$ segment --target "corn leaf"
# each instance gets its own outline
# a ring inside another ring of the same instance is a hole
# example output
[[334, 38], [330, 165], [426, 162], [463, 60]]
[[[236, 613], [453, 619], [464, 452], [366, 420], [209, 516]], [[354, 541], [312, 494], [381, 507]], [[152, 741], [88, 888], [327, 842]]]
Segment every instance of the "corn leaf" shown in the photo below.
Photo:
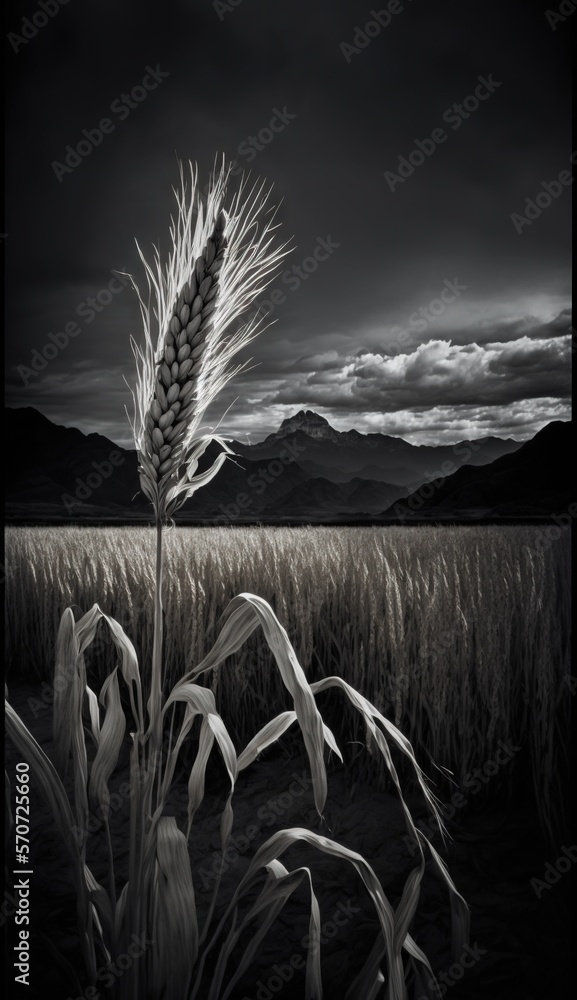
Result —
[[144, 731], [144, 724], [141, 681], [137, 655], [133, 644], [124, 631], [121, 625], [112, 618], [99, 610], [101, 615], [108, 625], [110, 629], [113, 641], [120, 654], [120, 669], [124, 680], [128, 688], [133, 715], [141, 731]]
[[77, 894], [77, 903], [80, 925], [81, 946], [83, 951], [89, 977], [91, 982], [95, 981], [96, 965], [94, 945], [94, 924], [84, 869], [83, 852], [73, 814], [66, 791], [54, 766], [29, 731], [10, 704], [6, 701], [6, 730], [7, 734], [23, 758], [27, 760], [33, 773], [39, 790], [49, 807], [71, 859]]
[[303, 841], [325, 853], [351, 863], [360, 876], [373, 902], [379, 919], [389, 965], [389, 982], [390, 1000], [407, 1000], [404, 971], [399, 949], [395, 939], [395, 913], [376, 874], [366, 860], [359, 854], [325, 837], [302, 828], [292, 828], [275, 833], [258, 849], [233, 898], [234, 904], [252, 879], [256, 870], [282, 855], [290, 847], [299, 841]]
[[264, 749], [279, 739], [297, 719], [295, 711], [287, 711], [279, 715], [265, 725], [253, 738], [241, 753], [238, 759], [238, 771], [242, 770], [249, 766], [258, 756]]
[[469, 908], [464, 898], [457, 890], [445, 864], [436, 850], [424, 835], [420, 834], [426, 841], [434, 862], [442, 878], [449, 888], [452, 916], [452, 952], [454, 960], [458, 961], [464, 946], [469, 942], [470, 930], [470, 913]]
[[187, 837], [189, 836], [194, 816], [204, 798], [206, 766], [215, 740], [214, 734], [205, 717], [202, 723], [196, 757], [190, 775], [188, 785], [188, 818]]
[[415, 840], [418, 842], [411, 816], [404, 802], [398, 777], [386, 741], [382, 738], [382, 734], [372, 720], [378, 721], [397, 748], [409, 761], [415, 773], [420, 788], [428, 805], [436, 820], [441, 831], [445, 830], [444, 824], [435, 799], [428, 786], [424, 775], [417, 761], [410, 741], [365, 698], [343, 679], [337, 676], [331, 676], [313, 683], [310, 687], [314, 694], [332, 687], [338, 687], [343, 691], [351, 703], [363, 717], [367, 729], [377, 743], [385, 759], [388, 769], [400, 795], [405, 814]]
[[76, 724], [77, 698], [75, 694], [75, 685], [78, 681], [78, 660], [80, 655], [73, 613], [68, 607], [62, 615], [56, 641], [54, 685], [53, 718], [54, 759], [61, 775], [66, 775], [74, 738], [74, 728]]
[[152, 932], [154, 955], [153, 967], [157, 983], [164, 991], [156, 994], [167, 1000], [182, 1000], [187, 994], [194, 965], [198, 952], [198, 928], [195, 899], [186, 839], [184, 835], [178, 828], [175, 817], [163, 816], [158, 823], [156, 852], [157, 868], [157, 890], [154, 897], [155, 911]]
[[[233, 599], [225, 613], [225, 623], [212, 650], [199, 665], [184, 678], [195, 677], [218, 666], [222, 661], [235, 652], [258, 625], [262, 626], [268, 644], [274, 656], [283, 682], [292, 696], [297, 717], [304, 739], [312, 774], [314, 799], [317, 810], [320, 816], [326, 802], [327, 782], [323, 754], [325, 739], [325, 727], [317, 708], [312, 690], [298, 661], [287, 634], [267, 602], [255, 595], [244, 593]], [[333, 737], [331, 744], [332, 749], [337, 748]]]
[[263, 913], [263, 918], [247, 943], [240, 961], [222, 996], [222, 1000], [228, 1000], [232, 991], [242, 976], [246, 972], [265, 936], [274, 923], [282, 909], [292, 894], [306, 876], [309, 882], [311, 894], [311, 918], [309, 926], [312, 942], [307, 955], [307, 981], [304, 1000], [322, 1000], [322, 988], [320, 972], [320, 922], [318, 902], [313, 889], [310, 870], [305, 867], [290, 872], [279, 862], [274, 860], [265, 867], [269, 876], [257, 900], [249, 910], [239, 927], [230, 933], [221, 951], [217, 965], [217, 973], [211, 986], [208, 1000], [216, 1000], [220, 995], [220, 991], [228, 960], [241, 935], [258, 915]]
[[121, 704], [116, 667], [103, 684], [100, 695], [100, 701], [106, 710], [97, 752], [92, 765], [90, 779], [90, 791], [100, 805], [104, 819], [108, 820], [110, 799], [108, 788], [108, 782], [117, 762], [126, 727], [126, 720]]
[[92, 733], [96, 744], [98, 746], [100, 739], [100, 714], [98, 704], [98, 699], [94, 691], [87, 685], [86, 686], [85, 691], [87, 696], [88, 702]]

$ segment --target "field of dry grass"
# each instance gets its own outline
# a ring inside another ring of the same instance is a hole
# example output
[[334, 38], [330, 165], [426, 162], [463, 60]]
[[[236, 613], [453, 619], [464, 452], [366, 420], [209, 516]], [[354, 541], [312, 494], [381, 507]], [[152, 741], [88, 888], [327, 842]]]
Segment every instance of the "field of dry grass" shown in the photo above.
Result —
[[[568, 721], [569, 554], [566, 539], [539, 545], [539, 528], [527, 527], [314, 528], [175, 529], [166, 533], [166, 671], [170, 684], [196, 665], [213, 645], [221, 612], [236, 593], [251, 592], [268, 599], [287, 631], [310, 682], [335, 673], [351, 683], [403, 730], [431, 774], [430, 759], [453, 772], [456, 781], [466, 787], [476, 767], [492, 758], [501, 741], [521, 749], [522, 778], [532, 782], [545, 831], [562, 829], [557, 788], [565, 770], [564, 748]], [[139, 528], [28, 528], [7, 531], [8, 685], [16, 677], [39, 680], [38, 713], [49, 700], [55, 638], [62, 610], [71, 605], [80, 614], [96, 603], [119, 620], [134, 642], [143, 665], [151, 660], [154, 532]], [[242, 745], [274, 711], [286, 708], [284, 691], [266, 644], [257, 635], [210, 680], [232, 736]], [[324, 697], [341, 740], [365, 741], [365, 732], [333, 691]], [[104, 630], [91, 651], [89, 665], [102, 681], [114, 664], [114, 649]], [[361, 767], [382, 768], [362, 751], [359, 758]]]

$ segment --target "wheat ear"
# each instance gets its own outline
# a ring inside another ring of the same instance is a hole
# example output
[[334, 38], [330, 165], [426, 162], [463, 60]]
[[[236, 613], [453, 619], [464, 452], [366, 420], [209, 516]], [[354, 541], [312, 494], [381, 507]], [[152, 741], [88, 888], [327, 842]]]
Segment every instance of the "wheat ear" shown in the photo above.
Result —
[[221, 210], [214, 230], [201, 256], [197, 258], [190, 277], [176, 300], [166, 333], [163, 352], [157, 367], [155, 391], [146, 419], [143, 448], [140, 455], [142, 477], [153, 492], [157, 494], [160, 513], [170, 513], [165, 501], [171, 484], [178, 480], [180, 468], [187, 460], [184, 446], [188, 424], [193, 416], [199, 393], [200, 377], [203, 367], [203, 357], [209, 349], [208, 341], [213, 328], [212, 315], [216, 306], [219, 289], [219, 275], [223, 262], [226, 244], [224, 233], [225, 215]]
[[190, 190], [181, 171], [181, 190], [175, 191], [179, 213], [171, 227], [172, 249], [165, 267], [161, 265], [157, 249], [151, 266], [139, 250], [148, 282], [148, 297], [142, 296], [135, 282], [144, 322], [145, 347], [132, 342], [137, 364], [136, 415], [133, 427], [138, 456], [141, 488], [153, 505], [157, 524], [164, 523], [196, 489], [205, 484], [217, 473], [230, 450], [220, 437], [221, 453], [207, 472], [197, 476], [198, 463], [211, 438], [197, 432], [207, 407], [225, 384], [245, 366], [230, 367], [231, 358], [262, 330], [262, 317], [257, 313], [230, 334], [229, 330], [270, 282], [286, 252], [286, 244], [276, 247], [273, 235], [275, 210], [268, 204], [269, 193], [260, 182], [249, 189], [244, 177], [226, 212], [224, 207], [229, 171], [224, 165], [212, 175], [205, 206], [198, 191], [196, 170], [190, 165]]

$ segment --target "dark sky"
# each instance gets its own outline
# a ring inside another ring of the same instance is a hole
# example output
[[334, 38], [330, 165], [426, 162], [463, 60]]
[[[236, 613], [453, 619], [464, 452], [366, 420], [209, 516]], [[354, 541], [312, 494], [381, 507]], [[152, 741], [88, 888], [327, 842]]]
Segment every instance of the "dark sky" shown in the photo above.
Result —
[[[130, 433], [124, 407], [132, 402], [123, 378], [133, 379], [129, 334], [140, 336], [140, 317], [134, 292], [123, 288], [91, 322], [86, 300], [105, 289], [115, 270], [141, 275], [133, 239], [166, 247], [178, 157], [196, 161], [205, 179], [218, 150], [274, 184], [284, 233], [296, 246], [285, 267], [299, 267], [323, 239], [335, 249], [305, 280], [278, 277], [274, 284], [286, 297], [270, 317], [276, 321], [248, 351], [256, 367], [229, 386], [209, 413], [216, 422], [233, 401], [220, 430], [255, 442], [300, 408], [315, 409], [339, 429], [379, 430], [419, 443], [449, 442], [491, 434], [527, 439], [550, 420], [569, 418], [569, 185], [570, 158], [568, 50], [570, 23], [548, 21], [546, 4], [493, 0], [472, 4], [457, 0], [400, 0], [386, 25], [373, 24], [354, 52], [356, 30], [372, 20], [371, 3], [358, 0], [248, 0], [214, 4], [209, 0], [166, 0], [155, 4], [133, 0], [70, 0], [26, 42], [20, 41], [22, 20], [42, 10], [36, 2], [8, 3], [5, 33], [9, 80], [6, 236], [8, 405], [36, 407], [53, 420], [128, 442]], [[61, 173], [54, 165], [106, 116], [115, 127], [71, 172]], [[404, 181], [394, 179], [400, 161], [439, 128], [445, 138]], [[122, 96], [141, 84], [149, 66], [167, 74], [139, 105], [124, 112]], [[278, 110], [286, 124], [261, 151], [247, 146]], [[551, 202], [529, 223], [522, 218], [527, 198], [548, 201], [543, 182], [557, 182]], [[80, 332], [58, 349], [49, 338], [75, 320]], [[450, 109], [473, 95], [481, 77], [483, 100], [468, 102], [467, 118]]]

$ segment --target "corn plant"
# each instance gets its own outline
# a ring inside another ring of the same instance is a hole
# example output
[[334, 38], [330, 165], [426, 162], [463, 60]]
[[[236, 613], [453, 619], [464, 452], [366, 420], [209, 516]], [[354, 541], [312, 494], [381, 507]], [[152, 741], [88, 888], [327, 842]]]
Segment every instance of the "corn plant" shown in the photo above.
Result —
[[[53, 765], [7, 700], [7, 731], [19, 751], [29, 762], [39, 788], [50, 805], [69, 855], [77, 892], [79, 931], [89, 984], [96, 984], [99, 971], [126, 953], [135, 934], [150, 943], [116, 983], [116, 996], [125, 999], [228, 1000], [279, 914], [301, 882], [309, 889], [310, 907], [305, 999], [323, 998], [319, 904], [310, 867], [287, 868], [280, 859], [301, 842], [354, 867], [374, 905], [380, 933], [347, 994], [348, 1000], [368, 1000], [386, 991], [387, 1000], [406, 1000], [409, 966], [423, 966], [425, 977], [434, 979], [428, 959], [410, 934], [428, 856], [446, 886], [451, 900], [453, 951], [457, 957], [468, 935], [468, 910], [438, 853], [412, 821], [393, 759], [393, 751], [411, 768], [429, 811], [443, 829], [439, 808], [406, 736], [341, 676], [327, 676], [310, 684], [285, 630], [268, 602], [251, 593], [241, 593], [228, 604], [214, 647], [168, 686], [163, 637], [164, 531], [176, 509], [216, 475], [231, 451], [225, 440], [198, 432], [207, 407], [237, 370], [230, 359], [260, 331], [259, 315], [242, 323], [242, 315], [270, 280], [287, 248], [276, 244], [274, 213], [263, 185], [244, 182], [226, 206], [228, 173], [224, 165], [213, 173], [206, 203], [200, 198], [195, 170], [181, 180], [168, 260], [164, 265], [157, 250], [152, 265], [141, 254], [147, 281], [147, 293], [137, 292], [144, 324], [144, 346], [132, 341], [137, 367], [133, 429], [138, 453], [141, 488], [152, 504], [156, 542], [151, 658], [140, 667], [134, 645], [120, 624], [97, 604], [76, 620], [70, 607], [62, 615], [56, 643]], [[381, 755], [400, 801], [408, 832], [418, 846], [418, 862], [406, 880], [400, 900], [393, 907], [372, 867], [361, 855], [303, 826], [276, 832], [261, 845], [216, 919], [221, 880], [217, 877], [208, 912], [200, 918], [188, 848], [205, 791], [207, 763], [214, 747], [222, 758], [230, 784], [219, 827], [223, 856], [234, 828], [233, 798], [238, 775], [294, 725], [299, 726], [311, 774], [315, 808], [321, 820], [327, 797], [326, 747], [342, 760], [335, 738], [317, 708], [316, 695], [331, 688], [338, 690], [359, 715], [373, 749]], [[237, 653], [256, 629], [261, 629], [293, 707], [270, 720], [237, 752], [210, 688], [200, 682]], [[125, 745], [129, 723], [130, 793], [128, 880], [119, 888], [110, 825], [110, 780]], [[197, 719], [200, 724], [196, 753], [189, 775], [187, 819], [183, 830], [166, 809], [181, 753]], [[108, 629], [119, 659], [97, 694], [88, 683], [85, 656], [101, 625]], [[107, 885], [100, 885], [86, 861], [90, 814], [98, 807], [110, 858]], [[212, 441], [221, 449], [210, 465], [206, 452]], [[71, 771], [72, 797], [66, 793], [65, 777]], [[239, 962], [237, 946], [248, 939]]]

